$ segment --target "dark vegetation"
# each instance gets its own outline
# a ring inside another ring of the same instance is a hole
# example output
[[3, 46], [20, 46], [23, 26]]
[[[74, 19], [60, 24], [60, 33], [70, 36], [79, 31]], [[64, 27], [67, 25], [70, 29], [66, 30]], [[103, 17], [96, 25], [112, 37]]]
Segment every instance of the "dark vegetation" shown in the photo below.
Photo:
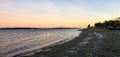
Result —
[[115, 19], [102, 22], [95, 23], [95, 25], [93, 25], [97, 28], [103, 28], [116, 29], [120, 29], [120, 17], [116, 18]]

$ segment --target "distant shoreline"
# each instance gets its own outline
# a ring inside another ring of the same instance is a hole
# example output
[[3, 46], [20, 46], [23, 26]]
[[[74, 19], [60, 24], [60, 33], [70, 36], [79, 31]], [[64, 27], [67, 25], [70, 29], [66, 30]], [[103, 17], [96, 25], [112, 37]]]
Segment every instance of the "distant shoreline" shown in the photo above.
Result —
[[26, 29], [81, 29], [79, 28], [0, 28], [0, 30], [13, 30]]

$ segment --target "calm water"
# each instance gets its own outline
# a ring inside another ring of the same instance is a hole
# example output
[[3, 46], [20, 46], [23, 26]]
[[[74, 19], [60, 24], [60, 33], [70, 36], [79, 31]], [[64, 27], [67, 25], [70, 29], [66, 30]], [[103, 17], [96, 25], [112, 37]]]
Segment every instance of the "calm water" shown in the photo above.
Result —
[[0, 30], [0, 57], [11, 57], [20, 53], [26, 52], [41, 48], [45, 46], [47, 46], [54, 43], [67, 39], [69, 40], [74, 38], [75, 37], [79, 35], [80, 31], [78, 31], [75, 29], [50, 29], [46, 30], [34, 29], [30, 29], [28, 30]]

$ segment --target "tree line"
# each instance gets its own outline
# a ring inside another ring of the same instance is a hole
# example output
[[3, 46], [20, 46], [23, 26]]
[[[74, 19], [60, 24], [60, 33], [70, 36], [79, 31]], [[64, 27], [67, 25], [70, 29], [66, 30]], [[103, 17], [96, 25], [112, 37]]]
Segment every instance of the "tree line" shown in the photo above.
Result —
[[118, 17], [112, 20], [108, 20], [103, 22], [99, 22], [94, 24], [95, 28], [116, 28], [120, 29], [120, 17]]

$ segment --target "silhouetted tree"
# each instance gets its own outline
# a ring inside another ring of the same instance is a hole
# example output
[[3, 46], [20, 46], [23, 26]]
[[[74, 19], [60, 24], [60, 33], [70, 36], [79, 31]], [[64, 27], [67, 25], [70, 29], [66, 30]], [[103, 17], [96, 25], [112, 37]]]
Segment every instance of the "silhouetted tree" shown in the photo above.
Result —
[[99, 28], [103, 27], [103, 24], [100, 22], [96, 23], [95, 22], [95, 27], [99, 27]]
[[113, 27], [114, 28], [120, 26], [120, 17], [119, 17], [114, 20], [110, 20], [102, 22], [104, 23], [99, 22], [94, 24], [95, 27], [100, 28], [104, 28]]
[[87, 28], [90, 28], [90, 24], [89, 24]]

